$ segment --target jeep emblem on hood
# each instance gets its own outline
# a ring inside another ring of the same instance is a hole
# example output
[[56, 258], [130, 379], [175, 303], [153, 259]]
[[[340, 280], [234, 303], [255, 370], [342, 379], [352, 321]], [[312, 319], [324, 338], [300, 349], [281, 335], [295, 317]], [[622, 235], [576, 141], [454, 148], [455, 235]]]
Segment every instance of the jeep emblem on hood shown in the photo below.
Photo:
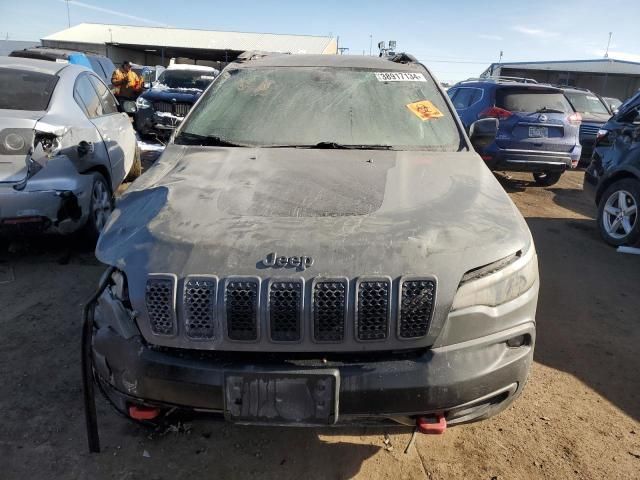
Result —
[[289, 257], [285, 256], [278, 256], [276, 252], [268, 254], [262, 261], [262, 263], [265, 267], [282, 268], [287, 268], [292, 267], [303, 271], [307, 268], [313, 265], [314, 261], [312, 257], [302, 255]]

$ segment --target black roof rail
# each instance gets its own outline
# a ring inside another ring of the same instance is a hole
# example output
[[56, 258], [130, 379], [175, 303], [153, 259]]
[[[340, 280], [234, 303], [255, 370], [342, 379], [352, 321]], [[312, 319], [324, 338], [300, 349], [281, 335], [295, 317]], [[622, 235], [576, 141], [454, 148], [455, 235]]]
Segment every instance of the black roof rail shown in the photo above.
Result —
[[407, 64], [410, 63], [418, 63], [418, 60], [412, 55], [408, 53], [404, 52], [399, 52], [401, 53], [396, 53], [395, 55], [387, 57], [388, 60], [397, 63]]
[[569, 89], [581, 91], [585, 92], [594, 93], [594, 92], [586, 88], [568, 85], [552, 84], [549, 85], [562, 89]]
[[238, 55], [234, 61], [237, 63], [241, 63], [262, 58], [269, 56], [289, 55], [289, 52], [283, 53], [275, 52], [271, 52], [256, 50], [249, 50], [245, 51]]
[[539, 82], [534, 79], [521, 77], [501, 76], [489, 76], [485, 77], [476, 77], [470, 78], [459, 83], [467, 82], [480, 81], [487, 81], [496, 83], [505, 82], [512, 82], [532, 84], [536, 84]]

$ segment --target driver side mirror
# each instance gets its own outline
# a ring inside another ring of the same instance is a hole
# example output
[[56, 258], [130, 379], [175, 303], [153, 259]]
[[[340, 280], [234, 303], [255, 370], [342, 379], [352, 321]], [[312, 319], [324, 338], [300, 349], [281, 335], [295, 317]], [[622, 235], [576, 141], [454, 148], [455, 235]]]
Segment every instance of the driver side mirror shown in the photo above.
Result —
[[619, 109], [613, 105], [609, 105], [610, 109], [611, 110], [613, 115], [616, 115], [619, 111]]
[[151, 84], [150, 82], [146, 82], [143, 84], [143, 88], [148, 90], [149, 89], [151, 88]]
[[478, 120], [471, 124], [469, 131], [469, 136], [473, 145], [480, 144], [486, 145], [492, 142], [495, 138], [497, 134], [499, 126], [499, 120], [494, 118], [487, 118]]

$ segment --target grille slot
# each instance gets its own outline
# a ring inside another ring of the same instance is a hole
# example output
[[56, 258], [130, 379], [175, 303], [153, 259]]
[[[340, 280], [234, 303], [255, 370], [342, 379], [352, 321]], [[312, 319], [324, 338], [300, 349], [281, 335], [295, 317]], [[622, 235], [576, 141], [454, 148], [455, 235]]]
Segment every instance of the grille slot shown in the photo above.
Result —
[[317, 341], [336, 342], [340, 342], [344, 340], [346, 305], [346, 293], [347, 287], [345, 281], [320, 281], [314, 284], [313, 297], [313, 311], [314, 337]]
[[165, 278], [152, 278], [147, 281], [145, 292], [145, 301], [152, 332], [158, 335], [175, 335], [176, 331], [174, 308], [174, 284], [173, 280]]
[[388, 331], [390, 311], [390, 282], [387, 280], [368, 280], [359, 282], [357, 297], [356, 332], [358, 340], [366, 341], [375, 340], [385, 340], [388, 336]]
[[589, 135], [596, 136], [598, 131], [600, 127], [596, 126], [588, 125], [581, 125], [579, 129], [581, 134], [585, 135]]
[[215, 311], [216, 283], [215, 279], [188, 279], [185, 285], [184, 292], [184, 306], [186, 333], [188, 337], [196, 339], [212, 339], [215, 335], [215, 324], [216, 318]]
[[426, 335], [430, 324], [433, 311], [436, 285], [435, 281], [424, 279], [422, 280], [404, 280], [401, 285], [401, 296], [399, 320], [399, 335], [403, 338], [416, 338]]
[[302, 316], [301, 309], [303, 304], [302, 299], [302, 283], [298, 281], [276, 281], [270, 284], [268, 311], [271, 339], [275, 341], [299, 341], [301, 337], [301, 322]]
[[232, 280], [227, 283], [225, 291], [225, 301], [227, 328], [228, 337], [232, 340], [247, 341], [253, 341], [257, 340], [258, 287], [258, 282], [254, 280]]
[[155, 102], [153, 105], [155, 111], [167, 113], [170, 113], [176, 116], [183, 117], [188, 113], [192, 105], [188, 103], [179, 103], [159, 102]]

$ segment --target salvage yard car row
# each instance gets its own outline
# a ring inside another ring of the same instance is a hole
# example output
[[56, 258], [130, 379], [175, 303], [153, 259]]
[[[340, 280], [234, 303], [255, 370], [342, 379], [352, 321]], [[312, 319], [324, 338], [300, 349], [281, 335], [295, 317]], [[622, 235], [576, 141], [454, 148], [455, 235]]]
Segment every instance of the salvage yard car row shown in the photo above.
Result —
[[[3, 59], [0, 68], [6, 92], [18, 83], [30, 92], [24, 106], [5, 93], [2, 106], [2, 226], [70, 232], [85, 228], [98, 242], [95, 255], [108, 268], [83, 318], [83, 373], [90, 449], [99, 450], [93, 394], [94, 381], [117, 409], [132, 419], [157, 422], [176, 409], [209, 412], [241, 424], [323, 426], [380, 422], [413, 426], [423, 433], [443, 433], [447, 426], [477, 421], [499, 413], [521, 395], [533, 360], [539, 280], [536, 249], [526, 223], [489, 169], [530, 171], [539, 185], [552, 186], [564, 171], [577, 166], [584, 147], [580, 141], [581, 116], [569, 90], [519, 79], [479, 79], [455, 85], [446, 95], [426, 68], [408, 54], [389, 58], [318, 55], [269, 55], [231, 64], [221, 73], [178, 66], [163, 71], [156, 85], [138, 99], [136, 123], [140, 129], [157, 127], [156, 118], [168, 118], [172, 134], [159, 161], [123, 193], [112, 216], [113, 194], [126, 177], [139, 175], [140, 156], [131, 122], [102, 80], [83, 66], [25, 59]], [[588, 172], [604, 215], [602, 225], [615, 244], [638, 241], [637, 106], [631, 101], [623, 105], [595, 146], [597, 158]]]

